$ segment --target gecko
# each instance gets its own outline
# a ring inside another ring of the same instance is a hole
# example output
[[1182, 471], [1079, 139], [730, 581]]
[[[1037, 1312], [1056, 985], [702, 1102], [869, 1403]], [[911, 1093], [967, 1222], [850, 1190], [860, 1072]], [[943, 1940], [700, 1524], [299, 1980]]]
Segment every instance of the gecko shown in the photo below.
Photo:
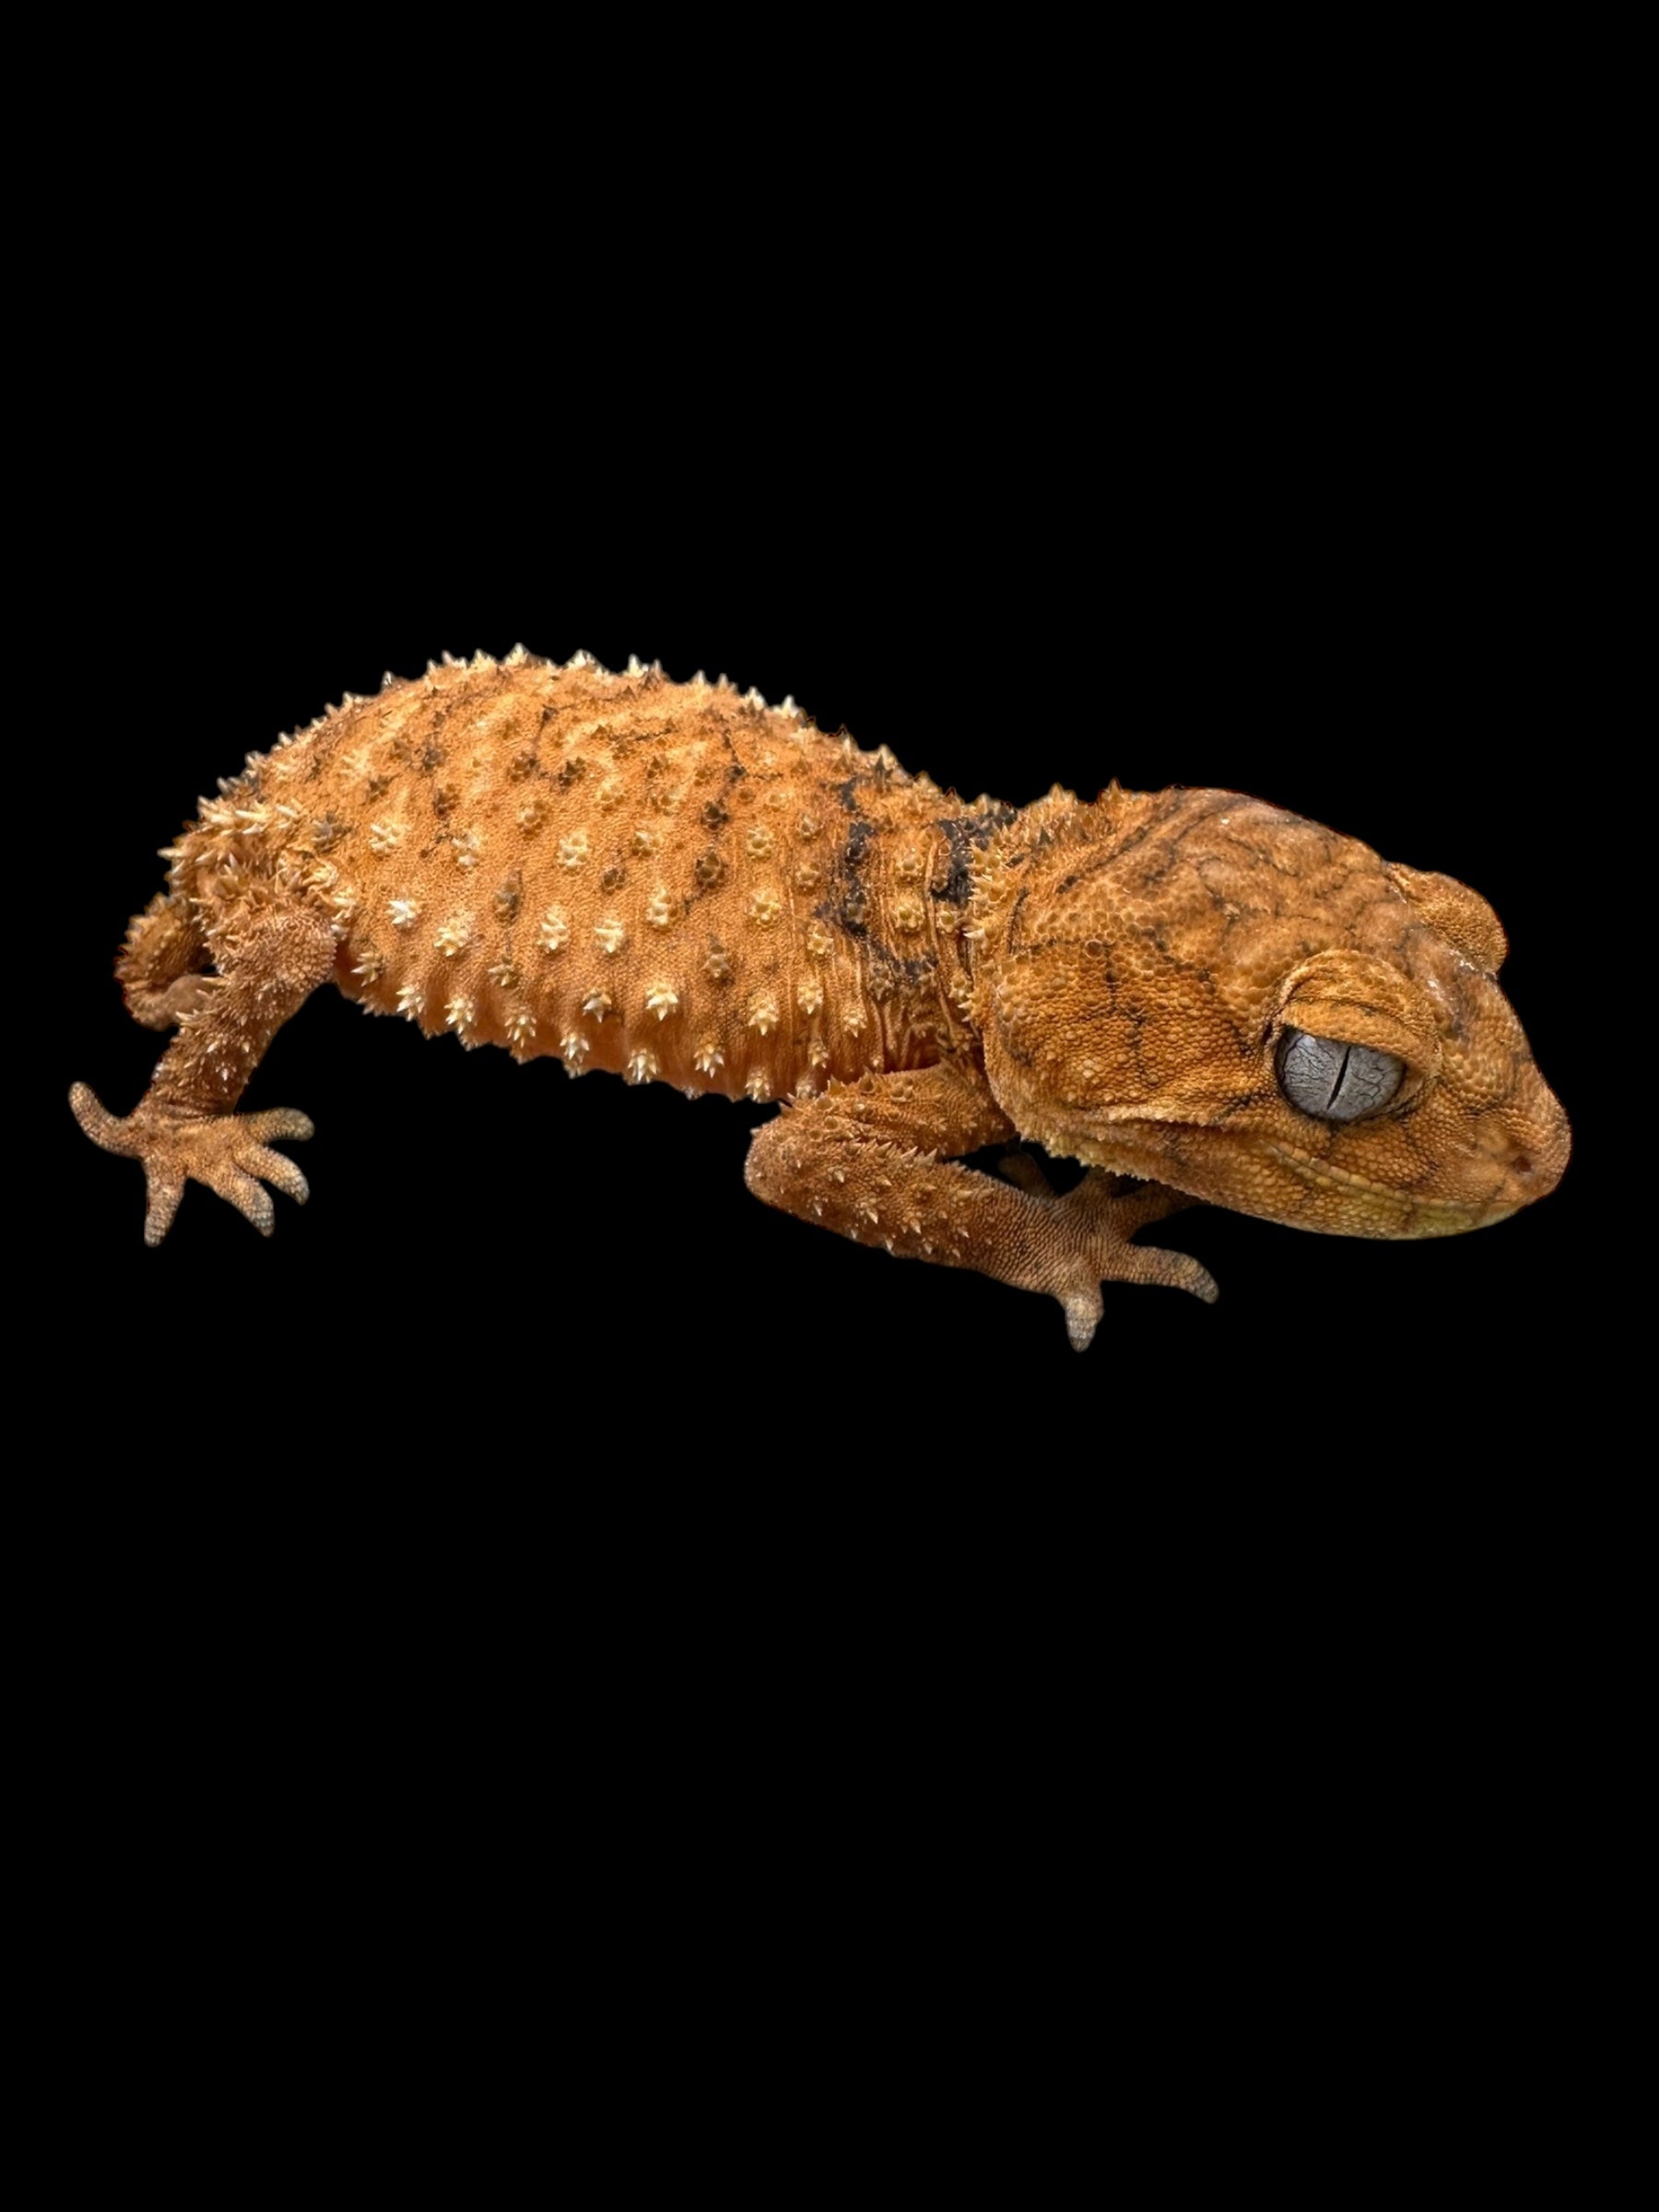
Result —
[[[751, 1138], [745, 1180], [763, 1201], [848, 1238], [1056, 1298], [1075, 1347], [1091, 1342], [1106, 1281], [1169, 1285], [1214, 1301], [1215, 1280], [1194, 1257], [1135, 1241], [1141, 1230], [1194, 1202], [1331, 1234], [1426, 1239], [1498, 1222], [1554, 1188], [1568, 1160], [1570, 1127], [1496, 979], [1507, 945], [1492, 908], [1453, 877], [1385, 861], [1366, 844], [1239, 792], [1193, 788], [1050, 794], [1023, 807], [956, 794], [724, 678], [678, 683], [636, 660], [614, 673], [582, 652], [561, 665], [516, 648], [502, 660], [450, 658], [330, 710], [222, 782], [169, 848], [168, 885], [131, 924], [115, 971], [135, 1019], [173, 1032], [141, 1102], [120, 1119], [78, 1082], [69, 1102], [94, 1144], [143, 1163], [147, 1244], [161, 1241], [193, 1178], [271, 1232], [271, 1188], [302, 1202], [307, 1180], [277, 1145], [312, 1134], [296, 1110], [235, 1111], [276, 1030], [326, 981], [372, 1011], [566, 1068], [781, 1104]], [[1059, 1192], [1025, 1146], [1082, 1163], [1082, 1181]], [[996, 1172], [962, 1163], [987, 1147], [1005, 1147]]]

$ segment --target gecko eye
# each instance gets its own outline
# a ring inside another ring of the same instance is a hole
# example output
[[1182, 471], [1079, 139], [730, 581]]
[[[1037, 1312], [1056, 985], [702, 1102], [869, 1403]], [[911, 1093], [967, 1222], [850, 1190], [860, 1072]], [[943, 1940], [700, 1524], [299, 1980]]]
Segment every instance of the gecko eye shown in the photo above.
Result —
[[1404, 1064], [1397, 1056], [1371, 1047], [1328, 1040], [1292, 1029], [1286, 1031], [1277, 1054], [1278, 1081], [1287, 1099], [1300, 1111], [1324, 1121], [1348, 1122], [1376, 1112], [1394, 1100], [1405, 1073]]

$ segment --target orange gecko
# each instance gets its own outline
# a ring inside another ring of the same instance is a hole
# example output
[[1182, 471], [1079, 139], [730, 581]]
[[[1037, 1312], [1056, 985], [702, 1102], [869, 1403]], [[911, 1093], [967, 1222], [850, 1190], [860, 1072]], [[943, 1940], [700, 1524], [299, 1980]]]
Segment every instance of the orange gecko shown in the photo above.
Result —
[[[170, 885], [132, 924], [116, 969], [135, 1019], [174, 1032], [140, 1105], [117, 1120], [79, 1083], [70, 1103], [93, 1141], [144, 1163], [147, 1242], [162, 1239], [193, 1177], [270, 1231], [270, 1186], [303, 1200], [304, 1176], [272, 1143], [312, 1134], [301, 1112], [233, 1111], [276, 1030], [327, 980], [369, 1008], [530, 1057], [784, 1105], [753, 1137], [746, 1177], [767, 1202], [849, 1237], [1057, 1297], [1076, 1347], [1092, 1338], [1104, 1279], [1174, 1285], [1213, 1300], [1215, 1282], [1192, 1256], [1135, 1243], [1137, 1230], [1195, 1200], [1312, 1230], [1374, 1237], [1436, 1237], [1497, 1221], [1555, 1187], [1569, 1156], [1570, 1129], [1495, 979], [1506, 942], [1490, 907], [1453, 878], [1388, 863], [1364, 844], [1238, 793], [1177, 788], [1082, 801], [1061, 790], [1022, 809], [955, 794], [725, 681], [670, 682], [656, 666], [610, 673], [582, 653], [562, 666], [516, 650], [503, 661], [450, 662], [344, 703], [226, 782], [170, 849]], [[1086, 1163], [1083, 1182], [1058, 1196], [1029, 1153], [1012, 1152], [1000, 1178], [957, 1164], [964, 1153], [1023, 1140]]]

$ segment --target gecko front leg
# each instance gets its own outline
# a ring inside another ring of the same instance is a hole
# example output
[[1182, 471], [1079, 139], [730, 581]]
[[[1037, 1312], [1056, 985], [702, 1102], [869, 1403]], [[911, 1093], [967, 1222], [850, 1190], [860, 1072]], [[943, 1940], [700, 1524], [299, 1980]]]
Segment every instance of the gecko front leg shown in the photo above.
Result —
[[293, 1161], [268, 1148], [268, 1140], [299, 1140], [313, 1134], [306, 1115], [281, 1108], [240, 1116], [231, 1111], [276, 1031], [332, 971], [336, 944], [327, 920], [308, 906], [270, 906], [218, 949], [218, 975], [194, 978], [203, 995], [185, 1010], [142, 1101], [124, 1119], [111, 1115], [84, 1083], [71, 1088], [70, 1104], [85, 1134], [102, 1148], [141, 1159], [147, 1178], [146, 1242], [154, 1246], [167, 1234], [188, 1179], [200, 1181], [239, 1209], [262, 1233], [270, 1234], [275, 1214], [265, 1182], [301, 1203], [309, 1194], [304, 1175]]
[[1128, 1184], [1093, 1171], [1074, 1192], [1056, 1196], [1029, 1157], [1007, 1164], [1006, 1182], [957, 1164], [955, 1157], [1018, 1135], [974, 1069], [951, 1061], [925, 1070], [867, 1077], [854, 1085], [833, 1084], [819, 1098], [792, 1105], [754, 1136], [745, 1171], [747, 1186], [769, 1204], [858, 1241], [879, 1243], [894, 1253], [975, 1270], [1061, 1300], [1073, 1347], [1087, 1348], [1101, 1314], [1101, 1280], [1165, 1284], [1213, 1301], [1217, 1286], [1200, 1264], [1186, 1254], [1132, 1244], [1135, 1231], [1189, 1202], [1156, 1185]]

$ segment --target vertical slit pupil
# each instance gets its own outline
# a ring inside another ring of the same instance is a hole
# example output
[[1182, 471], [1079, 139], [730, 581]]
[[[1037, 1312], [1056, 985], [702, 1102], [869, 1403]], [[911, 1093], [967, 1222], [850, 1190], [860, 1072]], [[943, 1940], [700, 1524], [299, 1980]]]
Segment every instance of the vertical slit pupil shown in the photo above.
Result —
[[1327, 1110], [1333, 1109], [1341, 1091], [1352, 1049], [1352, 1045], [1345, 1045], [1341, 1061], [1338, 1066], [1327, 1101]]

